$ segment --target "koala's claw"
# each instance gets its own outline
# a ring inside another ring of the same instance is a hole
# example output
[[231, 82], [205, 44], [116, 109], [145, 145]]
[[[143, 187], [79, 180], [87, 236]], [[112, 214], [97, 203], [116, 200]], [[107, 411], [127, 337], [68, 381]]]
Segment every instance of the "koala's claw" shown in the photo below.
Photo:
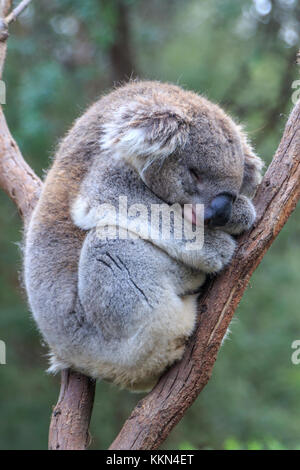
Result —
[[226, 232], [233, 235], [238, 235], [250, 229], [254, 222], [256, 217], [256, 212], [254, 206], [249, 198], [241, 194], [237, 199], [233, 205], [231, 218], [229, 222], [221, 229]]

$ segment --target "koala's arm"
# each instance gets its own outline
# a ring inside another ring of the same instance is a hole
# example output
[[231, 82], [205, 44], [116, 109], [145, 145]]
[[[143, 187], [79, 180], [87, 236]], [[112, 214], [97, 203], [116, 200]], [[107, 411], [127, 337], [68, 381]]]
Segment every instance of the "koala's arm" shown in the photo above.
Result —
[[254, 222], [256, 217], [256, 212], [253, 204], [250, 199], [246, 196], [240, 195], [236, 200], [233, 205], [232, 210], [232, 214], [230, 220], [221, 230], [232, 235], [238, 235], [250, 229]]
[[170, 242], [165, 242], [161, 239], [159, 242], [155, 241], [155, 243], [173, 258], [178, 260], [188, 266], [205, 273], [216, 273], [229, 263], [235, 251], [236, 243], [231, 235], [223, 231], [211, 229], [205, 229], [203, 243], [200, 247], [191, 243], [189, 249], [186, 248], [187, 246], [186, 242], [181, 240], [173, 240]]
[[202, 249], [190, 252], [191, 256], [195, 258], [196, 267], [207, 273], [216, 273], [225, 267], [231, 260], [235, 250], [236, 244], [232, 236], [221, 231], [215, 230], [205, 229], [204, 236], [204, 243]]

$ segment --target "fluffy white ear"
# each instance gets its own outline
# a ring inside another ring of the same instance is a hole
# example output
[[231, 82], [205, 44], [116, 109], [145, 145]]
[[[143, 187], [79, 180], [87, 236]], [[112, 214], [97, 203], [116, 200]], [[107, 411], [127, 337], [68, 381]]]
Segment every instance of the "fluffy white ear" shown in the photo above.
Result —
[[189, 127], [189, 120], [179, 109], [174, 109], [170, 106], [160, 105], [155, 102], [143, 99], [132, 103], [122, 107], [116, 112], [112, 114], [110, 121], [103, 124], [103, 134], [100, 143], [103, 150], [113, 151], [116, 155], [121, 156], [129, 160], [133, 157], [146, 157], [151, 156], [156, 158], [168, 156], [178, 148], [183, 147], [187, 140]]

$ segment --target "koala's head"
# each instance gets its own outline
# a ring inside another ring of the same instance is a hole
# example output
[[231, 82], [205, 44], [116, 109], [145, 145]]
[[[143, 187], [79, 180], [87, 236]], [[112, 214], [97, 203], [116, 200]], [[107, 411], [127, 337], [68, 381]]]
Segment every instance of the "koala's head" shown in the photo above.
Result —
[[[119, 107], [112, 115], [112, 119], [104, 125], [104, 132], [101, 143], [103, 148], [110, 151], [118, 158], [122, 158], [135, 168], [144, 182], [160, 199], [169, 204], [204, 204], [206, 222], [213, 226], [221, 226], [226, 224], [230, 217], [232, 204], [240, 193], [252, 198], [261, 179], [262, 160], [254, 154], [241, 129], [221, 108], [194, 93], [183, 90], [176, 86], [154, 82], [140, 82], [124, 86], [124, 99], [122, 103], [122, 89], [118, 91], [121, 101]], [[194, 211], [191, 220], [195, 221]]]

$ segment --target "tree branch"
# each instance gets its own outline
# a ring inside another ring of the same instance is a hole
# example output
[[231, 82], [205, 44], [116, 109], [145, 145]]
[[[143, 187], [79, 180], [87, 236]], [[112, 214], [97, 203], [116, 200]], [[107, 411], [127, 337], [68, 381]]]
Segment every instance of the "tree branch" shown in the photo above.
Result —
[[259, 189], [254, 202], [257, 209], [257, 220], [253, 229], [240, 238], [238, 248], [231, 264], [211, 282], [204, 296], [199, 303], [199, 321], [196, 332], [190, 342], [183, 359], [166, 373], [149, 395], [139, 402], [110, 448], [111, 450], [122, 449], [132, 450], [143, 449], [157, 449], [192, 404], [209, 380], [221, 343], [229, 324], [246, 288], [252, 274], [291, 214], [300, 198], [300, 102], [298, 102], [290, 116], [280, 145]]
[[[53, 419], [50, 429], [49, 444], [51, 449], [85, 449], [88, 444], [88, 431], [94, 398], [95, 383], [87, 377], [81, 374], [66, 370], [61, 375], [61, 391], [58, 403], [53, 412]], [[26, 225], [37, 202], [42, 188], [42, 183], [25, 161], [8, 128], [2, 108], [0, 106], [0, 186], [8, 195], [16, 205]], [[6, 53], [6, 41], [8, 37], [8, 31], [6, 22], [0, 18], [0, 78], [1, 80]], [[2, 14], [6, 14], [11, 2], [8, 0], [5, 5], [1, 4], [2, 8]]]
[[6, 23], [9, 24], [12, 22], [16, 21], [17, 17], [22, 13], [31, 2], [33, 0], [22, 0], [18, 5], [5, 19]]
[[0, 186], [9, 196], [18, 208], [20, 214], [26, 223], [38, 199], [42, 184], [40, 180], [34, 173], [24, 160], [16, 143], [10, 134], [2, 109], [0, 109]]
[[2, 18], [6, 18], [5, 17], [8, 13], [11, 8], [12, 2], [12, 0], [0, 0], [0, 15]]
[[[24, 160], [16, 143], [10, 133], [1, 106], [0, 113], [0, 186], [9, 196], [17, 206], [20, 214], [24, 218], [25, 224], [34, 207], [37, 202], [42, 183]], [[2, 75], [6, 53], [6, 42], [8, 35], [7, 23], [2, 18], [0, 21], [0, 79], [2, 79]], [[11, 3], [9, 0], [2, 6], [4, 15]], [[25, 7], [23, 5], [22, 11]]]
[[61, 376], [61, 388], [58, 402], [52, 413], [49, 435], [49, 450], [85, 450], [88, 446], [90, 442], [89, 427], [94, 400], [95, 390], [95, 381], [79, 373], [68, 370], [63, 370]]

